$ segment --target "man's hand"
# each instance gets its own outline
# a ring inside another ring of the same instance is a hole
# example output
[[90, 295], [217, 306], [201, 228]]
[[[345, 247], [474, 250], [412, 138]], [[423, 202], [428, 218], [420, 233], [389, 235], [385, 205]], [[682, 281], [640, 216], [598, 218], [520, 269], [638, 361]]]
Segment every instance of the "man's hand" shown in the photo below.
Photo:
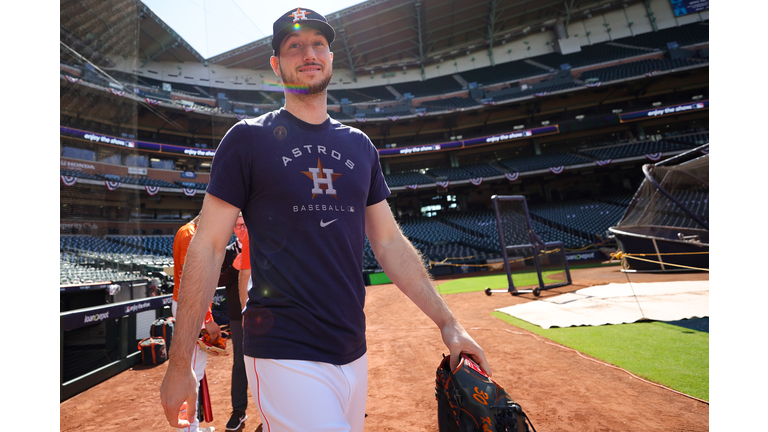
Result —
[[492, 375], [490, 367], [487, 361], [483, 350], [457, 321], [442, 327], [441, 332], [442, 338], [450, 353], [450, 364], [451, 370], [455, 370], [458, 365], [461, 358], [461, 353], [464, 353], [474, 360], [489, 377]]
[[[166, 373], [160, 387], [160, 392], [161, 404], [167, 419], [171, 427], [183, 429], [188, 428], [192, 422], [187, 419], [194, 419], [196, 415], [197, 391], [197, 382], [194, 372], [189, 364], [177, 366], [173, 363], [169, 363]], [[179, 419], [180, 410], [185, 401], [187, 406], [186, 415], [187, 420]]]
[[403, 234], [396, 222], [386, 201], [366, 207], [366, 234], [377, 259], [385, 272], [400, 290], [414, 302], [440, 329], [443, 340], [450, 352], [452, 369], [456, 368], [460, 360], [460, 354], [464, 353], [470, 357], [490, 376], [491, 371], [482, 349], [469, 335], [457, 320], [435, 288], [418, 252]]
[[211, 321], [204, 324], [206, 332], [210, 335], [211, 343], [216, 342], [220, 338], [221, 334], [221, 330], [219, 325], [215, 321]]

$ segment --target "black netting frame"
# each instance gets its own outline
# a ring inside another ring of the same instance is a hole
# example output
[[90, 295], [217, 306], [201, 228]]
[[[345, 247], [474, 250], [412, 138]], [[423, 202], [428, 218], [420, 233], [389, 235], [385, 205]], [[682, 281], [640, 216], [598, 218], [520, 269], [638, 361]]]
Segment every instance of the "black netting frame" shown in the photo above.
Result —
[[[514, 295], [522, 293], [531, 292], [538, 296], [540, 291], [573, 284], [572, 282], [563, 242], [543, 242], [532, 228], [530, 215], [525, 197], [517, 195], [508, 196], [504, 195], [494, 195], [491, 199], [493, 203], [503, 260], [508, 282], [508, 290], [496, 290], [486, 289], [487, 296], [494, 292], [508, 292]], [[512, 277], [509, 255], [511, 251], [523, 251], [532, 250], [532, 259], [537, 273], [539, 286], [529, 290], [520, 290], [515, 287]], [[566, 280], [562, 282], [546, 285], [542, 273], [541, 255], [545, 252], [560, 259], [562, 263]], [[509, 207], [513, 207], [513, 211], [505, 211]], [[558, 249], [560, 252], [547, 252]]]

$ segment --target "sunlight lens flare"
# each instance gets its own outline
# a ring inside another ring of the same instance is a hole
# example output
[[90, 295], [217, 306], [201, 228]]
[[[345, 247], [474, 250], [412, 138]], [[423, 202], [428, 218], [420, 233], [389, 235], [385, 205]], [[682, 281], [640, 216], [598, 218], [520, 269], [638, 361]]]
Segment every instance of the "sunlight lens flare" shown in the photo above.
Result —
[[263, 80], [263, 83], [275, 87], [274, 91], [280, 91], [284, 89], [287, 92], [295, 94], [309, 94], [309, 86], [304, 84], [289, 84], [272, 80]]

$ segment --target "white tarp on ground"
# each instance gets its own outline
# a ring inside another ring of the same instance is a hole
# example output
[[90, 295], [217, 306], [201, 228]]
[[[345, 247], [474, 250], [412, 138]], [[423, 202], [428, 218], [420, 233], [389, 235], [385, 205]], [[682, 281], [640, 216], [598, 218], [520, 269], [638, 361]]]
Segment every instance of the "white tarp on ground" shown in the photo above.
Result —
[[630, 323], [645, 319], [660, 321], [674, 321], [684, 319], [709, 317], [709, 281], [685, 281], [683, 282], [669, 282], [613, 284], [594, 286], [569, 293], [503, 308], [497, 310], [546, 329], [551, 327], [590, 326]]

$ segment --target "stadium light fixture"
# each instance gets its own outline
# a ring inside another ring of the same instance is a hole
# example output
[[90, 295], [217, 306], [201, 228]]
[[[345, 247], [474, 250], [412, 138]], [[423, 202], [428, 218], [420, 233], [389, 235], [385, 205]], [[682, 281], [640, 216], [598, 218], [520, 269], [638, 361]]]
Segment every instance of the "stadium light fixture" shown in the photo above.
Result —
[[663, 103], [661, 102], [654, 102], [652, 105], [652, 106], [657, 107], [661, 105]]
[[548, 120], [544, 120], [546, 121], [542, 121], [541, 124], [544, 126], [546, 126], [550, 124], [550, 121]]
[[624, 111], [621, 109], [615, 109], [611, 111], [615, 114], [623, 113], [622, 112]]
[[524, 128], [526, 126], [522, 125], [517, 125], [512, 129], [517, 130], [519, 130]]
[[699, 100], [703, 98], [703, 95], [696, 95], [692, 97], [692, 100]]
[[577, 115], [575, 118], [578, 120], [583, 120], [585, 116], [583, 115]]

